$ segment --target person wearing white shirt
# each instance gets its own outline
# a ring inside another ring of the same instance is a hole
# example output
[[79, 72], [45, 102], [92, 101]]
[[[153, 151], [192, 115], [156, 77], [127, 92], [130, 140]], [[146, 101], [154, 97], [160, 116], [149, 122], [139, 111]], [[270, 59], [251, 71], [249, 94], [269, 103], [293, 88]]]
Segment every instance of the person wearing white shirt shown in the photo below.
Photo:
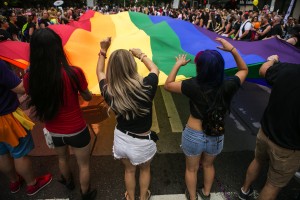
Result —
[[247, 14], [243, 14], [242, 17], [242, 22], [243, 22], [241, 26], [240, 27], [239, 31], [238, 31], [233, 39], [236, 40], [250, 40], [251, 36], [251, 32], [252, 24], [249, 18], [249, 15]]

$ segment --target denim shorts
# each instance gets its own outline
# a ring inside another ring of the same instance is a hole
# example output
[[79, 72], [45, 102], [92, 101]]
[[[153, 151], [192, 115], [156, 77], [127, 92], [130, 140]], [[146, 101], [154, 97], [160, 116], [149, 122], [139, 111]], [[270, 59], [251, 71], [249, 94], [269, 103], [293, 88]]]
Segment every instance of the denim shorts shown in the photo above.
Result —
[[114, 132], [113, 153], [115, 159], [120, 159], [125, 158], [129, 159], [132, 165], [139, 165], [144, 163], [152, 159], [156, 153], [157, 149], [156, 144], [153, 140], [134, 138], [122, 132], [116, 128], [115, 128]]
[[223, 149], [224, 135], [216, 137], [217, 136], [210, 136], [206, 135], [203, 131], [199, 131], [191, 129], [190, 127], [186, 126], [182, 134], [182, 142], [181, 147], [183, 151], [186, 156], [198, 156], [202, 154], [204, 152], [210, 155], [215, 156], [221, 153], [222, 149]]
[[33, 148], [34, 150], [34, 144], [32, 136], [30, 131], [27, 131], [26, 129], [24, 130], [28, 133], [27, 134], [25, 137], [21, 138], [19, 138], [19, 143], [16, 147], [12, 147], [12, 146], [4, 142], [0, 142], [0, 155], [4, 155], [10, 153], [13, 158], [17, 159], [27, 155]]

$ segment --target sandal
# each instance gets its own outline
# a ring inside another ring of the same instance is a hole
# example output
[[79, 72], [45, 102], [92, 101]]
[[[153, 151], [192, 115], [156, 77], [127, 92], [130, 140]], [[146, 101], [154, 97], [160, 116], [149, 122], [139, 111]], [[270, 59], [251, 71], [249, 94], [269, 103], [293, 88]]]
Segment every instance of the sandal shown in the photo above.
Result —
[[128, 192], [126, 190], [124, 194], [123, 200], [127, 200], [128, 194]]
[[150, 200], [151, 196], [151, 191], [149, 190], [147, 191], [148, 195], [148, 196], [146, 200]]
[[[147, 191], [148, 197], [147, 196], [146, 200], [150, 200], [151, 196], [151, 191], [149, 190]], [[141, 199], [140, 196], [139, 199]]]

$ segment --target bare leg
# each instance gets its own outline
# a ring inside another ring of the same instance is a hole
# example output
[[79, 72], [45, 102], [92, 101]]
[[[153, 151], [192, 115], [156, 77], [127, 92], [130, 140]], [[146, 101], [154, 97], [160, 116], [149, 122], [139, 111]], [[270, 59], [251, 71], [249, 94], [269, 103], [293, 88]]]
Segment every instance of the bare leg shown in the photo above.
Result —
[[76, 157], [79, 168], [79, 176], [82, 194], [88, 192], [90, 185], [90, 144], [88, 144], [88, 145], [82, 148], [72, 148], [74, 153]]
[[136, 181], [135, 178], [136, 166], [132, 165], [129, 159], [122, 159], [122, 163], [124, 164], [125, 168], [125, 184], [127, 192], [128, 195], [127, 200], [134, 200], [135, 194]]
[[258, 200], [275, 200], [277, 196], [281, 189], [282, 188], [277, 187], [272, 185], [267, 181], [265, 185], [260, 193]]
[[145, 163], [140, 165], [140, 175], [139, 179], [140, 189], [140, 200], [147, 200], [148, 196], [148, 191], [150, 183], [151, 176], [150, 169], [151, 160]]
[[69, 180], [71, 176], [71, 170], [69, 164], [69, 157], [70, 159], [69, 149], [67, 145], [64, 146], [60, 147], [55, 147], [54, 151], [55, 150], [58, 156], [59, 168], [61, 173], [67, 181], [68, 180]]
[[16, 167], [16, 171], [23, 177], [27, 184], [28, 185], [34, 185], [36, 182], [33, 172], [32, 164], [28, 156], [26, 156], [16, 159], [14, 159], [15, 167]]
[[186, 156], [186, 163], [185, 180], [186, 184], [190, 197], [191, 200], [194, 200], [196, 197], [197, 176], [197, 175], [199, 167], [199, 163], [201, 156]]
[[246, 177], [244, 183], [242, 187], [242, 189], [246, 194], [249, 190], [251, 185], [257, 178], [261, 170], [262, 165], [259, 162], [259, 161], [254, 158], [254, 159], [250, 164], [247, 170]]
[[9, 154], [5, 154], [0, 156], [0, 171], [4, 173], [9, 178], [10, 182], [14, 182], [18, 181], [18, 177], [16, 172], [13, 160]]
[[213, 182], [214, 181], [215, 171], [213, 163], [216, 156], [212, 156], [205, 153], [203, 153], [202, 160], [203, 171], [204, 179], [204, 187], [203, 191], [204, 195], [208, 196], [210, 193]]

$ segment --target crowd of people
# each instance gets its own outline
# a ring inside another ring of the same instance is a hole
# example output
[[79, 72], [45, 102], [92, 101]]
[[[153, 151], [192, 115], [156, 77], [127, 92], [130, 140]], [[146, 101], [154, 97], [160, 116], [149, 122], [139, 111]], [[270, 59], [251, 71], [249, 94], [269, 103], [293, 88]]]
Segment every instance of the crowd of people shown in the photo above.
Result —
[[[35, 118], [45, 123], [44, 133], [48, 147], [53, 148], [58, 156], [58, 165], [61, 175], [59, 182], [70, 190], [74, 190], [74, 182], [69, 163], [69, 148], [72, 148], [78, 163], [79, 171], [80, 191], [82, 199], [96, 199], [97, 189], [90, 186], [90, 134], [80, 109], [78, 98], [78, 93], [87, 101], [92, 100], [85, 75], [79, 67], [69, 66], [63, 48], [61, 38], [52, 30], [47, 27], [51, 24], [66, 24], [73, 20], [77, 20], [85, 11], [81, 9], [69, 8], [63, 11], [52, 8], [48, 10], [7, 10], [0, 17], [1, 29], [1, 40], [10, 40], [30, 42], [30, 67], [21, 81], [6, 62], [0, 60], [0, 155], [0, 170], [8, 176], [10, 183], [9, 188], [12, 193], [17, 193], [24, 179], [27, 185], [27, 195], [34, 195], [52, 181], [52, 175], [48, 174], [34, 179], [30, 159], [26, 156], [34, 147], [30, 131], [34, 124], [19, 107], [17, 95], [26, 93], [28, 97], [28, 107], [32, 108]], [[189, 100], [189, 117], [182, 134], [181, 146], [186, 159], [185, 181], [187, 188], [185, 194], [187, 200], [203, 199], [209, 200], [215, 174], [214, 161], [222, 151], [224, 140], [224, 118], [229, 111], [232, 98], [246, 79], [248, 72], [248, 67], [235, 47], [222, 37], [215, 38], [220, 45], [219, 50], [231, 53], [236, 63], [238, 70], [234, 76], [224, 78], [225, 61], [219, 51], [209, 49], [198, 52], [194, 60], [197, 76], [181, 81], [174, 81], [179, 69], [191, 61], [184, 55], [177, 56], [173, 67], [163, 87], [168, 91], [185, 95]], [[140, 200], [147, 200], [151, 198], [151, 192], [149, 188], [151, 177], [151, 162], [157, 151], [156, 143], [158, 139], [156, 133], [150, 130], [152, 123], [152, 103], [157, 89], [159, 70], [155, 63], [139, 48], [133, 48], [129, 50], [119, 49], [112, 52], [109, 57], [106, 70], [104, 70], [108, 51], [110, 47], [112, 38], [108, 36], [100, 42], [100, 49], [96, 70], [101, 93], [109, 107], [108, 112], [114, 112], [117, 122], [114, 132], [113, 157], [121, 160], [125, 169], [125, 199], [134, 200], [136, 188], [136, 169], [139, 168]], [[272, 55], [261, 67], [259, 73], [273, 86], [270, 99], [261, 121], [262, 125], [258, 132], [254, 159], [249, 166], [244, 182], [239, 192], [239, 199], [244, 200], [253, 194], [252, 184], [258, 176], [263, 164], [268, 160], [269, 164], [267, 181], [260, 194], [259, 199], [275, 199], [280, 191], [291, 179], [300, 167], [300, 131], [299, 127], [300, 115], [300, 81], [300, 64], [280, 63], [278, 55]], [[284, 39], [299, 48], [299, 26], [294, 18], [289, 17], [287, 23], [282, 23], [282, 17], [275, 12], [269, 13], [266, 9], [260, 12], [213, 9], [193, 9], [185, 8], [177, 10], [166, 7], [161, 8], [147, 7], [135, 7], [123, 9], [115, 8], [109, 10], [105, 8], [94, 9], [105, 14], [127, 10], [134, 12], [143, 12], [150, 15], [163, 15], [188, 21], [196, 25], [215, 32], [219, 35], [245, 41], [260, 40], [275, 36]], [[204, 186], [200, 191], [196, 190], [199, 162], [203, 168]], [[137, 70], [137, 62], [142, 62], [150, 73], [145, 77], [141, 77]], [[24, 34], [28, 30], [28, 37]]]
[[[299, 38], [300, 24], [299, 20], [290, 16], [284, 21], [285, 16], [274, 11], [270, 12], [267, 6], [261, 10], [255, 10], [243, 11], [235, 9], [229, 10], [217, 8], [210, 8], [199, 9], [182, 7], [178, 9], [173, 9], [168, 4], [160, 7], [150, 6], [116, 7], [109, 7], [109, 6], [89, 8], [104, 14], [114, 14], [125, 11], [136, 12], [141, 12], [148, 15], [161, 16], [168, 16], [180, 20], [184, 20], [211, 31], [225, 37], [231, 38], [235, 40], [254, 41], [275, 37], [282, 39], [295, 46], [300, 47]], [[14, 9], [2, 12], [2, 16], [0, 16], [1, 28], [0, 30], [1, 40], [9, 39], [29, 42], [31, 36], [34, 30], [46, 27], [52, 24], [68, 24], [69, 22], [78, 20], [81, 15], [85, 13], [88, 9], [87, 7], [79, 8], [75, 8], [69, 7], [62, 9], [52, 7], [47, 9]]]

